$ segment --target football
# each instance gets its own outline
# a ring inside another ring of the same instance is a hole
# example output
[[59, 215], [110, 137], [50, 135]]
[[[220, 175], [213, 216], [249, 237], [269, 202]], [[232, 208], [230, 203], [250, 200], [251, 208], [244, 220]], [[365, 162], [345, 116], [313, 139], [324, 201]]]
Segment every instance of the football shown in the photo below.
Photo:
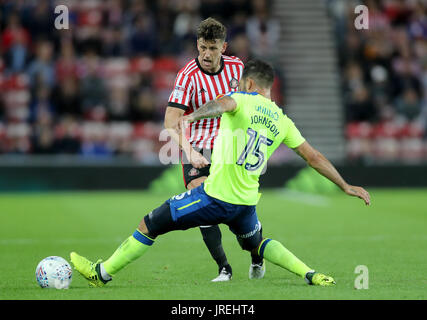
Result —
[[37, 282], [41, 288], [68, 289], [72, 281], [72, 269], [70, 265], [64, 258], [57, 256], [50, 256], [40, 261], [38, 265], [37, 265], [35, 273]]

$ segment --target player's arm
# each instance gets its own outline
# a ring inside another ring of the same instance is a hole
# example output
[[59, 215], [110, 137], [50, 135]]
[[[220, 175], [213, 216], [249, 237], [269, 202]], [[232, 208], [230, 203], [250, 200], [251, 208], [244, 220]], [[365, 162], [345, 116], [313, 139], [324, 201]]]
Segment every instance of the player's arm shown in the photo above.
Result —
[[194, 112], [184, 117], [183, 116], [183, 121], [193, 122], [201, 119], [208, 118], [213, 118], [221, 116], [224, 112], [231, 112], [235, 110], [237, 106], [236, 101], [232, 98], [228, 96], [224, 96], [216, 100], [212, 100], [206, 103]]
[[178, 131], [174, 129], [178, 126], [179, 119], [183, 116], [185, 111], [182, 109], [170, 106], [168, 106], [165, 113], [164, 124], [165, 127], [168, 131], [172, 138], [186, 154], [190, 153], [192, 148], [190, 144], [183, 134], [180, 130]]
[[208, 160], [205, 158], [198, 152], [193, 149], [189, 142], [186, 138], [183, 130], [178, 129], [180, 120], [184, 114], [185, 110], [171, 106], [168, 106], [166, 110], [164, 121], [164, 126], [168, 131], [172, 138], [185, 153], [191, 164], [196, 168], [201, 168], [209, 164]]
[[344, 180], [330, 161], [320, 152], [314, 148], [305, 140], [302, 144], [295, 148], [292, 149], [306, 161], [308, 165], [309, 165], [321, 174], [333, 182], [342, 189], [345, 193], [349, 195], [358, 197], [364, 201], [366, 205], [370, 205], [370, 196], [368, 192], [361, 187], [350, 185]]

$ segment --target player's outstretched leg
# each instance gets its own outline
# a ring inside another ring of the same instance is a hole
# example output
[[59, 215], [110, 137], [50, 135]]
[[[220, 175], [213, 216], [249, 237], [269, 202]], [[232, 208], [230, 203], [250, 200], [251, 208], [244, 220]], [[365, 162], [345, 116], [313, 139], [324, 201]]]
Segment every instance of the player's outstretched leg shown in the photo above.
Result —
[[75, 252], [71, 252], [70, 259], [76, 270], [89, 281], [89, 285], [93, 287], [102, 287], [119, 271], [132, 262], [143, 255], [153, 243], [154, 241], [137, 229], [134, 234], [127, 238], [117, 249], [109, 259], [104, 262], [101, 259], [94, 263], [84, 257], [79, 255]]
[[287, 249], [279, 242], [271, 239], [265, 238], [258, 247], [258, 251], [259, 256], [296, 274], [305, 279], [306, 282], [311, 285], [330, 286], [335, 285], [335, 280], [331, 277], [317, 272], [313, 270], [306, 265]]
[[210, 281], [217, 282], [228, 281], [232, 279], [232, 269], [227, 260], [226, 255], [223, 248], [221, 240], [222, 237], [220, 229], [218, 225], [213, 225], [211, 226], [200, 226], [200, 230], [202, 234], [205, 243], [212, 257], [216, 262], [218, 266], [218, 276]]

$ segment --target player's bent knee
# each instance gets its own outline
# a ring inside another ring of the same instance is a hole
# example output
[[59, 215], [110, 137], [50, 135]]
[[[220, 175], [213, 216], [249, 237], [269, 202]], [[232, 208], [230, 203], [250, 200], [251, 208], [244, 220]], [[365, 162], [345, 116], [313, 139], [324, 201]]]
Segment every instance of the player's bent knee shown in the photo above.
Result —
[[157, 237], [157, 236], [177, 229], [176, 223], [173, 220], [171, 215], [169, 203], [165, 202], [159, 207], [155, 209], [143, 218], [143, 225], [140, 226], [145, 228], [148, 233], [147, 235], [153, 238]]
[[203, 240], [206, 242], [215, 243], [213, 244], [221, 245], [222, 234], [218, 225], [214, 225], [210, 226], [206, 226], [202, 227], [199, 228], [203, 237]]
[[240, 245], [243, 250], [249, 251], [256, 254], [258, 250], [259, 244], [261, 243], [262, 239], [262, 237], [259, 231], [252, 236], [247, 238], [237, 237], [237, 239]]

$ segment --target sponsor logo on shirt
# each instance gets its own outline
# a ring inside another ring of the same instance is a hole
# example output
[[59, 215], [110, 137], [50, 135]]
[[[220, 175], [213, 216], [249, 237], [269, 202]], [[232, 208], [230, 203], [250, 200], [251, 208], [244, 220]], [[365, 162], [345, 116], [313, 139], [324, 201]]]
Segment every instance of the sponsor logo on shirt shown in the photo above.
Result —
[[181, 100], [183, 97], [185, 90], [185, 88], [180, 86], [176, 86], [173, 92], [173, 99], [176, 99]]

